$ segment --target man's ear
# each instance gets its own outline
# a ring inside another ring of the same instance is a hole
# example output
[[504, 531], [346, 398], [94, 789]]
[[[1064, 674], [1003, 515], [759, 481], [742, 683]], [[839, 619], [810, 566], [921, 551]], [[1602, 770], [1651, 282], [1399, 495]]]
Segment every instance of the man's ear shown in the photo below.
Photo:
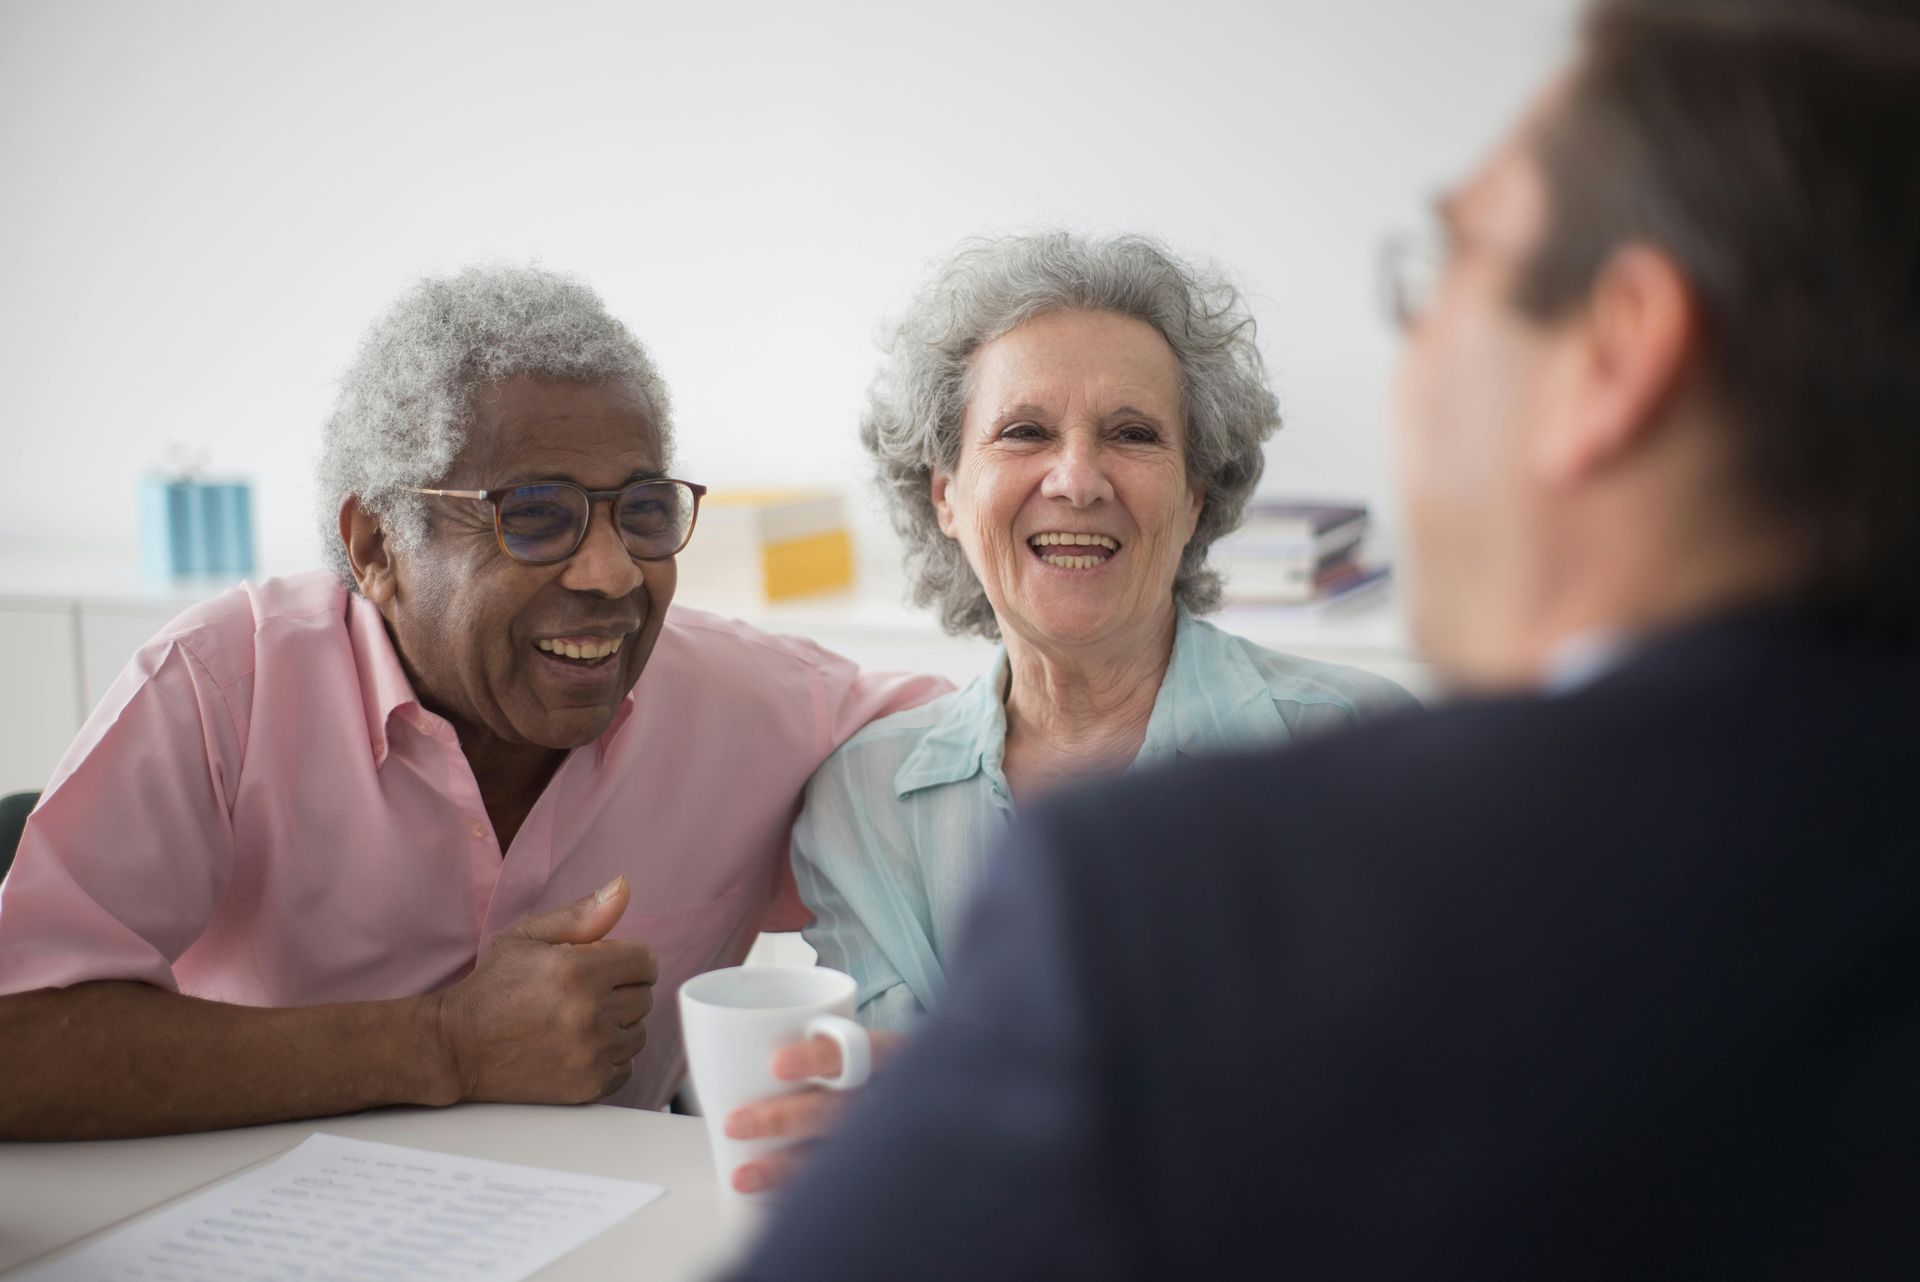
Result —
[[363, 507], [357, 495], [350, 494], [342, 501], [339, 517], [340, 533], [355, 580], [363, 596], [378, 607], [385, 607], [396, 595], [397, 587], [389, 542], [380, 518]]
[[1695, 294], [1679, 268], [1662, 251], [1632, 244], [1613, 253], [1597, 272], [1587, 307], [1569, 323], [1567, 364], [1561, 369], [1559, 407], [1547, 416], [1536, 439], [1535, 461], [1545, 480], [1556, 486], [1581, 481], [1631, 453], [1658, 430], [1685, 382], [1700, 340], [1701, 318]]
[[948, 493], [951, 482], [951, 476], [936, 470], [931, 476], [930, 491], [931, 499], [942, 533], [951, 538], [956, 537], [954, 527], [954, 518], [948, 499]]

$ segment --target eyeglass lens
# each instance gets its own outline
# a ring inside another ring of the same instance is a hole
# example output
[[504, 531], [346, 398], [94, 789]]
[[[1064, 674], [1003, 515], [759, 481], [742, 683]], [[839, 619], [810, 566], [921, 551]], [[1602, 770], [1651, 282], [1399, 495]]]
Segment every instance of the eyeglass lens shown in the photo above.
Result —
[[[510, 490], [499, 504], [501, 541], [512, 556], [530, 562], [551, 562], [566, 558], [577, 548], [591, 518], [591, 502], [585, 490], [570, 484], [523, 485]], [[695, 513], [695, 496], [687, 486], [674, 482], [644, 482], [623, 490], [615, 501], [613, 520], [630, 555], [638, 559], [661, 559], [675, 555], [687, 542]]]

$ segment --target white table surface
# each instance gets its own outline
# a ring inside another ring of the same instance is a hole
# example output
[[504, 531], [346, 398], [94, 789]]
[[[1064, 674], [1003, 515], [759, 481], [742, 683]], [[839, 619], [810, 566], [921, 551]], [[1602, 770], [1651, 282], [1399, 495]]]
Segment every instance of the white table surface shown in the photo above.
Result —
[[568, 1108], [512, 1105], [463, 1105], [445, 1109], [394, 1109], [302, 1122], [148, 1139], [40, 1144], [0, 1143], [0, 1272], [60, 1251], [289, 1151], [315, 1131], [442, 1152], [659, 1184], [667, 1194], [535, 1275], [541, 1279], [606, 1278], [667, 1282], [711, 1277], [751, 1235], [754, 1209], [722, 1198], [700, 1119], [603, 1106]]

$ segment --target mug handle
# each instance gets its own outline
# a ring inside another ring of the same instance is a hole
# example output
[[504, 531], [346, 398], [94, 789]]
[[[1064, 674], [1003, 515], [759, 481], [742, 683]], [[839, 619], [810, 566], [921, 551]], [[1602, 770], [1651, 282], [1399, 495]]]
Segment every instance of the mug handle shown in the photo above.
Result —
[[840, 1050], [842, 1065], [840, 1073], [832, 1077], [816, 1077], [809, 1080], [816, 1084], [835, 1091], [852, 1090], [864, 1085], [870, 1076], [871, 1064], [871, 1042], [866, 1028], [854, 1020], [835, 1014], [824, 1014], [811, 1018], [806, 1026], [806, 1036], [823, 1035], [834, 1041]]

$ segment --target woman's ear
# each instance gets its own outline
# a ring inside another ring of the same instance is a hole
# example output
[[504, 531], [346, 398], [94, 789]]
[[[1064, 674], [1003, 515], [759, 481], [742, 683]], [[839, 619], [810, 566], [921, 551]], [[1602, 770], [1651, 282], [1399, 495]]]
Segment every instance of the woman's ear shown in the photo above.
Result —
[[397, 589], [390, 545], [380, 518], [363, 507], [358, 497], [350, 494], [342, 501], [339, 518], [340, 533], [354, 578], [363, 596], [378, 607], [385, 607], [396, 595]]
[[954, 518], [949, 499], [949, 491], [952, 477], [936, 470], [932, 475], [930, 485], [930, 496], [942, 533], [951, 538], [955, 538]]

